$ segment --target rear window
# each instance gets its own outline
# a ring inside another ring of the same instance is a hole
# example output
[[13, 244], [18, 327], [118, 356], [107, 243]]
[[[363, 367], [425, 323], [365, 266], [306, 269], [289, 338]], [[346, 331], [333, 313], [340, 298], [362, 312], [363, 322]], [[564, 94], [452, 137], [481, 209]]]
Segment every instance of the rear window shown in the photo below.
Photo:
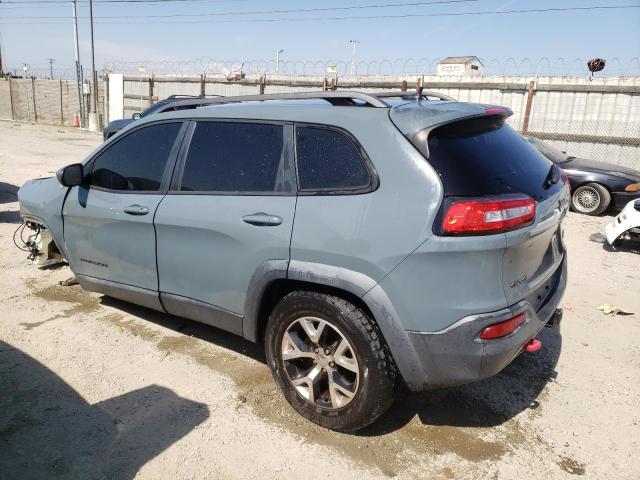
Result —
[[371, 182], [370, 175], [364, 160], [355, 144], [344, 134], [336, 130], [316, 127], [296, 127], [296, 144], [298, 175], [301, 190], [356, 190], [368, 187]]
[[[561, 182], [550, 185], [545, 185], [553, 164], [541, 154], [521, 136], [504, 122], [504, 118], [496, 115], [459, 121], [436, 129], [429, 136], [428, 143], [429, 161], [442, 179], [446, 196], [464, 197], [522, 193], [528, 195], [538, 201], [542, 201], [555, 193], [562, 187]], [[419, 141], [420, 135], [414, 135], [415, 141]], [[425, 150], [420, 145], [416, 145], [421, 151]]]

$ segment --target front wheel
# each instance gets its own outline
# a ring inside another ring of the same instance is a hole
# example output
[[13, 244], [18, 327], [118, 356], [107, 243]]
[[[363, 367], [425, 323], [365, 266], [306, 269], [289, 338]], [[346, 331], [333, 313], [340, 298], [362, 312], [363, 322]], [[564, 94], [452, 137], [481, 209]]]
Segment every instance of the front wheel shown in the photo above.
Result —
[[611, 196], [608, 190], [603, 186], [597, 183], [590, 183], [576, 188], [572, 195], [571, 204], [572, 210], [576, 212], [588, 215], [598, 215], [604, 212], [609, 207], [611, 200]]
[[347, 432], [361, 429], [374, 421], [388, 409], [392, 402], [396, 368], [387, 347], [375, 323], [363, 310], [340, 298], [322, 293], [306, 291], [298, 291], [285, 296], [278, 304], [270, 315], [265, 338], [267, 359], [275, 381], [287, 400], [298, 413], [317, 424], [333, 430]]

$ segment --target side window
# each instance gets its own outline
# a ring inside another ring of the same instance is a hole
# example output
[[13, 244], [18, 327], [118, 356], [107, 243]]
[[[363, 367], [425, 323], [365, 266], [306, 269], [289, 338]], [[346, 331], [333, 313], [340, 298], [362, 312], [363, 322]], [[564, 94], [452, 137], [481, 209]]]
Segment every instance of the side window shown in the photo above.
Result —
[[296, 127], [296, 153], [298, 172], [298, 177], [301, 190], [353, 190], [365, 188], [370, 185], [371, 180], [369, 171], [357, 147], [349, 137], [338, 131], [324, 128], [306, 127]]
[[137, 130], [129, 134], [111, 146], [94, 159], [91, 180], [93, 186], [114, 190], [131, 191], [157, 191], [160, 187], [170, 153], [182, 123], [177, 122], [152, 125]]
[[185, 191], [230, 192], [268, 192], [283, 191], [282, 182], [279, 176], [283, 170], [284, 155], [283, 142], [283, 125], [236, 122], [198, 122], [194, 131], [185, 163], [180, 190]]

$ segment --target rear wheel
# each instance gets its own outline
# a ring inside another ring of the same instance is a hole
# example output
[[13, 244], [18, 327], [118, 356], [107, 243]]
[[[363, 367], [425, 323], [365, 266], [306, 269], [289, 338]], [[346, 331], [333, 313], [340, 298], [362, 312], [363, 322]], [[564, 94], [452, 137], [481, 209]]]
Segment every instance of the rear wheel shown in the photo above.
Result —
[[589, 215], [598, 215], [605, 211], [609, 206], [611, 201], [611, 196], [608, 190], [603, 186], [597, 183], [590, 183], [576, 188], [572, 196], [571, 206], [573, 211]]
[[313, 422], [330, 429], [340, 431], [354, 431], [370, 424], [389, 408], [393, 400], [395, 367], [387, 347], [375, 323], [364, 311], [343, 299], [330, 295], [306, 291], [298, 291], [285, 296], [274, 309], [268, 322], [265, 342], [268, 362], [277, 385], [296, 411]]

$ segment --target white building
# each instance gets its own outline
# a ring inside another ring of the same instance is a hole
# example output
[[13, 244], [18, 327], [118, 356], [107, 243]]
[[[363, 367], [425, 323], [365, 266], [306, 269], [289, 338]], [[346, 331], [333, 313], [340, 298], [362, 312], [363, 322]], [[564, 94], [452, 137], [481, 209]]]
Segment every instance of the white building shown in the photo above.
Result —
[[438, 63], [437, 68], [437, 74], [447, 76], [478, 76], [483, 75], [484, 69], [483, 63], [475, 56], [464, 56], [462, 57], [448, 57]]

